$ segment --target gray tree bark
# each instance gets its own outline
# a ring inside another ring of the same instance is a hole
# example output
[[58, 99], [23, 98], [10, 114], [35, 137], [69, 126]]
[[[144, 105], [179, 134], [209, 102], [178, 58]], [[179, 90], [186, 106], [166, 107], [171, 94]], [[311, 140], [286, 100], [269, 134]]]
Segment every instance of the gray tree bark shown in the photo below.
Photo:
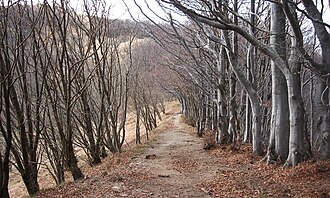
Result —
[[[238, 128], [237, 119], [237, 114], [236, 93], [236, 85], [237, 83], [236, 76], [234, 72], [230, 72], [229, 87], [229, 95], [230, 99], [229, 106], [230, 107], [229, 114], [229, 132], [231, 136], [232, 140], [233, 143], [236, 144], [240, 136], [240, 134], [238, 134], [238, 131], [237, 126]], [[234, 64], [238, 63], [238, 34], [235, 32], [233, 32], [232, 44], [232, 48], [233, 52], [232, 57]], [[233, 4], [235, 13], [236, 12], [238, 12], [238, 4], [237, 0], [234, 0]], [[237, 26], [238, 22], [238, 18], [235, 14], [234, 17], [234, 22]]]
[[228, 125], [227, 106], [225, 94], [226, 81], [225, 80], [225, 74], [226, 70], [224, 60], [223, 58], [220, 58], [225, 56], [224, 50], [225, 49], [221, 46], [218, 59], [218, 67], [219, 77], [218, 81], [220, 86], [217, 91], [218, 103], [218, 108], [217, 106], [219, 119], [220, 120], [219, 125], [219, 130], [220, 142], [218, 143], [228, 143], [229, 134], [228, 133]]
[[330, 35], [328, 30], [327, 32], [326, 26], [319, 22], [323, 22], [322, 18], [322, 14], [318, 10], [316, 6], [313, 1], [303, 0], [304, 7], [305, 7], [308, 14], [310, 16], [315, 20], [312, 21], [315, 29], [316, 34], [321, 46], [322, 52], [322, 60], [323, 72], [325, 75], [317, 77], [315, 87], [315, 91], [314, 93], [315, 97], [313, 101], [314, 103], [314, 114], [316, 118], [316, 123], [318, 131], [320, 131], [320, 153], [322, 157], [326, 159], [330, 159], [330, 93], [329, 89], [330, 75]]
[[291, 39], [291, 53], [288, 62], [289, 68], [291, 72], [286, 76], [286, 80], [288, 89], [288, 96], [289, 108], [290, 116], [289, 114], [290, 126], [289, 149], [288, 156], [284, 166], [286, 167], [290, 166], [294, 166], [301, 162], [305, 161], [309, 156], [306, 148], [305, 139], [305, 115], [303, 100], [301, 92], [301, 80], [300, 76], [301, 66], [301, 61], [297, 49], [297, 39], [293, 36]]
[[[284, 161], [287, 157], [288, 153], [289, 131], [289, 114], [288, 99], [286, 82], [283, 74], [277, 67], [273, 61], [271, 62], [272, 80], [272, 104], [271, 127], [271, 131], [268, 149], [266, 157], [267, 157], [267, 164], [275, 160], [279, 159]], [[286, 20], [285, 15], [280, 6], [276, 3], [271, 3], [271, 23], [270, 32], [271, 30], [270, 42], [271, 46], [281, 57], [284, 61], [286, 59], [285, 34], [285, 22]]]

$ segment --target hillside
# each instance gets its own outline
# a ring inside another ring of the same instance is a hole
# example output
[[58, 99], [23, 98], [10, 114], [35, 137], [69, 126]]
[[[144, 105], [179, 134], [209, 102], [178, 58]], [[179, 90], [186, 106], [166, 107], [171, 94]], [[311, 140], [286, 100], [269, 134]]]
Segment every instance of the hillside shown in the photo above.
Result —
[[[9, 185], [10, 193], [11, 197], [24, 197], [28, 196], [25, 186], [19, 173], [14, 169], [13, 170], [10, 175]], [[125, 140], [124, 149], [125, 151], [135, 145], [135, 133], [136, 117], [134, 112], [130, 112], [127, 116], [126, 128], [127, 132]], [[41, 189], [46, 189], [51, 188], [56, 186], [54, 182], [45, 165], [41, 165], [39, 173], [39, 181]], [[83, 149], [79, 149], [75, 151], [77, 152], [77, 157], [79, 161], [79, 165], [82, 167], [83, 171], [87, 173], [87, 175], [93, 174], [94, 169], [89, 166], [86, 156], [82, 150]], [[163, 121], [157, 121], [160, 125], [157, 130], [161, 129], [167, 123], [163, 124], [169, 118], [173, 111], [177, 112], [179, 109], [179, 104], [176, 102], [170, 102], [165, 105], [168, 110], [167, 115], [163, 115]], [[141, 125], [141, 133], [143, 142], [146, 142], [146, 136], [145, 128]], [[105, 163], [112, 160], [115, 157], [111, 155], [105, 159]], [[65, 175], [70, 179], [67, 181], [71, 182], [73, 181], [72, 177], [68, 171]], [[96, 167], [101, 169], [101, 166]]]

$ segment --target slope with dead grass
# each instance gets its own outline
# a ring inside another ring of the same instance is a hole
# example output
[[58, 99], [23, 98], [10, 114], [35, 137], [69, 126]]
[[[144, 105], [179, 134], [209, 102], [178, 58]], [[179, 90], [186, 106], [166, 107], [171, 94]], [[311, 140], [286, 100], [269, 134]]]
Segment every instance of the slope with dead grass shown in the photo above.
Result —
[[[76, 148], [76, 154], [79, 162], [77, 163], [87, 177], [94, 174], [94, 172], [101, 171], [102, 167], [105, 166], [109, 168], [116, 165], [118, 162], [125, 161], [125, 154], [117, 155], [111, 155], [103, 160], [102, 166], [90, 167], [87, 161], [87, 157], [81, 148]], [[19, 173], [14, 169], [10, 174], [9, 186], [10, 196], [13, 197], [29, 197], [27, 192], [23, 181]], [[130, 112], [127, 116], [126, 129], [126, 134], [125, 139], [124, 150], [129, 147], [135, 145], [135, 130], [136, 116], [134, 112]], [[56, 185], [52, 177], [45, 166], [41, 165], [38, 176], [38, 180], [41, 191], [42, 190], [55, 187]], [[166, 127], [166, 120], [170, 119], [173, 112], [179, 111], [180, 107], [179, 103], [177, 101], [173, 101], [166, 104], [166, 110], [168, 111], [164, 116], [162, 113], [162, 121], [158, 120], [158, 126], [157, 130], [162, 130]], [[65, 172], [66, 180], [69, 185], [73, 183], [73, 180], [70, 172]], [[145, 132], [145, 128], [141, 125], [141, 130], [142, 142], [146, 142]], [[162, 125], [163, 121], [165, 124]]]

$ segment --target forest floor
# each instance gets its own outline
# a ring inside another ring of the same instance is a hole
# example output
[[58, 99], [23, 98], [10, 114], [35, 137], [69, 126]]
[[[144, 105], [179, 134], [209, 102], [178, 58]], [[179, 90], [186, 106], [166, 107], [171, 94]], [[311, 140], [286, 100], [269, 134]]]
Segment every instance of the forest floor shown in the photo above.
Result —
[[84, 171], [87, 175], [86, 179], [76, 182], [70, 182], [60, 187], [42, 190], [37, 197], [155, 197], [256, 197], [330, 197], [330, 161], [303, 163], [294, 168], [284, 169], [279, 164], [267, 165], [261, 162], [261, 158], [253, 156], [249, 146], [243, 146], [239, 149], [235, 149], [231, 146], [219, 147], [208, 151], [203, 149], [204, 140], [195, 136], [195, 129], [185, 124], [182, 115], [178, 113], [178, 107], [169, 110], [157, 129], [152, 132], [150, 140], [141, 145], [128, 144], [122, 153], [105, 159], [102, 164]]

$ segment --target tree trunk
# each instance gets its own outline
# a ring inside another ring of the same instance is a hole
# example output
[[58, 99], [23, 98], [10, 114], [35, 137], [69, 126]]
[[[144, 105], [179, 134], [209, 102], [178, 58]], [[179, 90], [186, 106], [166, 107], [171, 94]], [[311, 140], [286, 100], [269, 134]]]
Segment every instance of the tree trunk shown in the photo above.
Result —
[[317, 8], [313, 1], [303, 0], [304, 7], [305, 7], [308, 14], [310, 16], [314, 19], [312, 22], [322, 50], [322, 61], [323, 71], [326, 75], [317, 78], [317, 82], [315, 90], [315, 100], [313, 101], [315, 105], [315, 114], [317, 118], [317, 126], [320, 133], [320, 153], [322, 157], [326, 159], [330, 159], [330, 93], [329, 89], [330, 75], [330, 36], [329, 32], [324, 24], [319, 22], [323, 22], [322, 13]]
[[2, 159], [2, 153], [0, 149], [0, 171], [1, 169], [0, 178], [0, 197], [6, 198], [9, 197], [8, 183], [9, 179], [9, 154], [6, 157], [6, 153], [9, 153], [8, 146], [9, 146], [10, 149], [11, 145], [10, 147], [7, 142], [6, 149], [4, 159]]
[[294, 166], [301, 162], [305, 161], [309, 156], [305, 144], [305, 120], [304, 115], [305, 115], [302, 95], [301, 92], [301, 76], [300, 78], [301, 65], [298, 54], [296, 46], [297, 46], [297, 41], [295, 37], [292, 37], [291, 42], [292, 42], [291, 47], [291, 52], [290, 57], [288, 63], [289, 63], [290, 73], [286, 76], [286, 80], [288, 89], [288, 96], [289, 108], [290, 116], [289, 114], [290, 124], [289, 151], [287, 161], [286, 159], [285, 167]]
[[82, 100], [83, 110], [84, 114], [83, 115], [85, 120], [86, 126], [86, 134], [88, 138], [89, 143], [88, 147], [89, 146], [90, 153], [92, 160], [91, 164], [94, 165], [99, 164], [101, 163], [100, 152], [100, 147], [97, 147], [95, 143], [95, 137], [94, 137], [92, 124], [91, 111], [88, 102], [86, 92], [83, 92], [81, 98], [82, 96]]
[[301, 162], [305, 161], [308, 155], [305, 144], [304, 111], [303, 102], [300, 89], [300, 77], [299, 73], [297, 73], [292, 75], [292, 77], [287, 78], [288, 88], [289, 107], [290, 111], [290, 130], [289, 147], [289, 151], [287, 160], [284, 167], [294, 166]]
[[[2, 126], [2, 123], [0, 124], [2, 133], [6, 144], [4, 153], [0, 152], [0, 172], [1, 170], [0, 177], [0, 197], [7, 198], [9, 197], [8, 183], [9, 181], [9, 164], [10, 152], [12, 145], [12, 128], [10, 106], [10, 90], [8, 87], [6, 82], [1, 83], [1, 87], [3, 90], [2, 97], [3, 97], [5, 109], [6, 127]], [[7, 74], [7, 72], [5, 72], [4, 64], [1, 54], [0, 56], [0, 60], [1, 68], [0, 66], [1, 76], [1, 81]]]
[[[230, 69], [229, 90], [229, 99], [230, 97], [229, 106], [229, 125], [228, 129], [231, 136], [231, 140], [235, 145], [238, 140], [240, 134], [238, 134], [237, 114], [236, 93], [236, 86], [237, 82], [235, 73]], [[234, 59], [231, 61], [235, 64], [238, 63], [238, 36], [237, 32], [233, 32], [232, 45], [232, 49], [233, 53], [231, 58]], [[238, 13], [238, 1], [234, 0], [234, 11]], [[234, 22], [237, 26], [238, 24], [238, 19], [237, 15], [234, 15]]]
[[236, 94], [236, 78], [233, 72], [231, 72], [229, 86], [230, 86], [229, 95], [230, 100], [229, 103], [229, 125], [228, 130], [231, 137], [230, 138], [231, 142], [236, 143], [238, 137], [237, 130], [237, 113]]
[[72, 138], [69, 138], [66, 143], [66, 157], [67, 163], [69, 167], [71, 173], [73, 177], [74, 181], [76, 181], [80, 179], [84, 178], [84, 175], [81, 170], [78, 166], [78, 162], [76, 157], [74, 151], [73, 145]]
[[37, 180], [37, 174], [38, 176], [37, 169], [35, 168], [27, 168], [22, 176], [23, 180], [28, 192], [31, 197], [35, 196], [36, 194], [39, 190], [39, 186]]
[[199, 115], [198, 124], [197, 133], [198, 137], [202, 137], [203, 134], [206, 126], [205, 127], [206, 123], [206, 113], [207, 109], [205, 108], [207, 108], [205, 102], [205, 98], [206, 98], [202, 92], [201, 97], [201, 98], [199, 106]]
[[250, 143], [252, 139], [251, 128], [251, 103], [249, 98], [247, 96], [245, 100], [246, 101], [245, 108], [245, 125], [243, 141], [245, 143]]
[[[284, 76], [280, 70], [276, 66], [272, 60], [271, 64], [272, 78], [272, 104], [271, 127], [271, 131], [268, 149], [266, 157], [267, 157], [267, 164], [278, 159], [285, 161], [288, 155], [289, 139], [289, 112], [287, 90], [286, 82]], [[285, 36], [285, 15], [280, 6], [276, 3], [271, 3], [271, 30], [270, 43], [272, 47], [281, 57], [284, 61], [286, 59]]]
[[140, 128], [140, 109], [136, 104], [136, 144], [141, 144]]
[[229, 139], [228, 128], [228, 124], [227, 107], [224, 94], [222, 90], [218, 89], [218, 108], [217, 106], [218, 111], [219, 123], [218, 122], [219, 128], [219, 138], [218, 143], [223, 144], [224, 142], [224, 144], [228, 143]]
[[232, 56], [231, 55], [232, 51], [231, 53], [228, 49], [226, 49], [229, 62], [235, 73], [235, 74], [245, 90], [247, 92], [251, 102], [252, 108], [252, 141], [253, 153], [256, 155], [260, 155], [262, 154], [262, 150], [261, 139], [262, 138], [261, 133], [261, 103], [256, 91], [252, 86], [247, 80], [243, 74], [239, 70], [237, 62], [233, 62]]
[[[248, 81], [252, 83], [252, 87], [254, 83], [253, 80], [253, 72], [255, 61], [256, 49], [253, 45], [249, 45], [247, 57], [247, 66], [246, 70], [247, 74], [246, 76]], [[250, 111], [251, 109], [251, 105], [249, 97], [246, 97], [246, 102], [245, 107], [246, 105], [245, 114], [245, 127], [243, 140], [245, 143], [250, 142], [251, 136], [251, 131], [250, 127], [251, 115]], [[254, 16], [255, 10], [255, 0], [251, 0], [250, 3], [250, 29], [251, 35], [256, 36], [255, 19], [255, 14]], [[239, 10], [235, 9], [236, 13]], [[234, 24], [238, 25], [237, 23]]]
[[[320, 138], [320, 154], [323, 159], [330, 159], [330, 107], [326, 107], [325, 103], [326, 103], [328, 99], [328, 103], [330, 104], [330, 100], [329, 102], [330, 97], [328, 91], [325, 91], [329, 85], [326, 85], [326, 83], [322, 77], [317, 77], [315, 81], [316, 81], [315, 86], [313, 101], [314, 110], [313, 115], [315, 115], [315, 121], [316, 127], [319, 132]], [[330, 82], [330, 77], [326, 77], [328, 78], [328, 82]]]
[[221, 46], [220, 49], [218, 60], [218, 65], [219, 77], [218, 82], [219, 80], [219, 86], [220, 86], [217, 91], [218, 102], [218, 106], [219, 126], [219, 143], [225, 143], [225, 144], [229, 142], [228, 124], [227, 105], [225, 91], [226, 87], [228, 86], [225, 79], [226, 68], [225, 64], [225, 60], [226, 54], [223, 46]]
[[261, 134], [261, 107], [260, 103], [258, 99], [252, 96], [250, 98], [252, 106], [252, 143], [253, 153], [256, 155], [261, 155], [263, 151], [262, 152], [261, 139], [262, 139]]

